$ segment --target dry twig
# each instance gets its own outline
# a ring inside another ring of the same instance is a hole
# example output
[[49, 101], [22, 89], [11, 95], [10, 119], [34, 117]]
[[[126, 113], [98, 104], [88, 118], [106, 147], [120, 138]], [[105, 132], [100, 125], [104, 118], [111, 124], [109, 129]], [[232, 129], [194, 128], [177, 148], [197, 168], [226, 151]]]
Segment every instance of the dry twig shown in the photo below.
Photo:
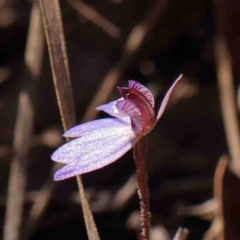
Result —
[[103, 82], [99, 90], [90, 104], [86, 113], [83, 119], [83, 122], [87, 121], [87, 120], [96, 118], [97, 114], [95, 107], [100, 104], [104, 103], [107, 99], [113, 88], [116, 84], [126, 69], [132, 62], [136, 53], [142, 45], [144, 41], [157, 22], [162, 16], [164, 12], [166, 4], [167, 4], [167, 0], [156, 0], [155, 3], [149, 11], [145, 19], [133, 28], [129, 36], [126, 41], [125, 45], [123, 49], [123, 53], [118, 63], [110, 69], [110, 70], [106, 75], [103, 80]]
[[120, 209], [124, 207], [135, 194], [136, 192], [136, 176], [134, 173], [127, 181], [118, 191], [112, 199], [111, 204], [111, 208], [115, 209]]
[[208, 200], [199, 205], [197, 205], [183, 206], [179, 208], [179, 215], [184, 215], [182, 216], [188, 215], [193, 216], [197, 216], [205, 220], [212, 220], [214, 219], [219, 208], [219, 207], [216, 200], [215, 199], [211, 199], [209, 200]]
[[[206, 233], [206, 237], [208, 237], [212, 235], [213, 231], [217, 234], [218, 240], [223, 240], [224, 238], [224, 234], [223, 215], [223, 185], [224, 177], [226, 173], [227, 166], [229, 162], [229, 160], [227, 156], [222, 156], [219, 161], [215, 172], [214, 179], [214, 194], [215, 200], [216, 200], [219, 207], [216, 215], [215, 219], [217, 219], [217, 222], [215, 221], [217, 223], [221, 222], [220, 228], [218, 228], [219, 232], [215, 232], [215, 227], [214, 222], [212, 225], [208, 233]], [[213, 226], [213, 229], [211, 229], [212, 228]]]
[[29, 150], [30, 149], [32, 133], [34, 121], [34, 102], [36, 86], [40, 74], [42, 62], [42, 56], [44, 44], [44, 40], [39, 7], [35, 0], [33, 4], [29, 29], [27, 45], [25, 55], [25, 62], [26, 66], [25, 73], [23, 80], [23, 86], [20, 92], [19, 97], [18, 109], [14, 137], [14, 142], [13, 146], [14, 152], [11, 164], [8, 191], [6, 216], [4, 228], [4, 240], [17, 240], [21, 239], [22, 217], [23, 206], [24, 206], [25, 191], [27, 179], [27, 162]]
[[[64, 131], [75, 125], [75, 119], [73, 99], [67, 55], [67, 54], [61, 17], [60, 5], [58, 0], [39, 0], [41, 8], [46, 36], [47, 40], [50, 59], [55, 89], [62, 120]], [[39, 192], [30, 214], [29, 221], [30, 226], [28, 236], [29, 236], [35, 227], [49, 200], [55, 185], [48, 181], [45, 185]], [[96, 227], [82, 184], [80, 175], [77, 179], [81, 199], [83, 207], [83, 213], [89, 240], [100, 240]]]
[[240, 161], [240, 141], [238, 119], [238, 114], [236, 101], [237, 101], [234, 89], [233, 69], [231, 56], [226, 39], [226, 15], [224, 14], [225, 3], [228, 1], [219, 1], [217, 7], [217, 34], [215, 41], [215, 55], [220, 98], [225, 131], [231, 159], [230, 163], [227, 157], [222, 157], [219, 161], [215, 175], [214, 182], [214, 189], [216, 201], [218, 201], [219, 206], [219, 211], [214, 222], [220, 222], [217, 235], [217, 240], [228, 239], [237, 239], [239, 236], [239, 228], [236, 226], [239, 221], [239, 209], [236, 203], [239, 202], [239, 196]]
[[78, 11], [81, 15], [93, 23], [98, 27], [108, 34], [108, 35], [114, 39], [119, 39], [121, 35], [121, 30], [110, 21], [103, 16], [95, 10], [80, 0], [68, 0], [68, 1], [72, 7]]
[[222, 37], [216, 37], [215, 48], [215, 52], [217, 64], [217, 73], [219, 88], [220, 95], [220, 99], [224, 124], [228, 145], [231, 157], [231, 161], [230, 163], [232, 171], [240, 178], [240, 140], [238, 120], [237, 112], [236, 95], [234, 91], [234, 87], [232, 69], [232, 64], [230, 54], [225, 41]]
[[177, 232], [173, 240], [187, 240], [187, 239], [189, 235], [189, 231], [186, 229], [182, 229], [184, 228], [179, 227]]

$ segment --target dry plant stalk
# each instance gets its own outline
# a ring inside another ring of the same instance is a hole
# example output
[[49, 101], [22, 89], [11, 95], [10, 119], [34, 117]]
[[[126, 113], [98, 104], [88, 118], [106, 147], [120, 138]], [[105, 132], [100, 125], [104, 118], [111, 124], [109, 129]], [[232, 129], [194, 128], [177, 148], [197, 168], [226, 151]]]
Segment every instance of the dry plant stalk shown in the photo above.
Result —
[[[54, 83], [59, 107], [62, 119], [63, 125], [65, 131], [71, 127], [75, 125], [75, 119], [73, 99], [68, 62], [64, 34], [61, 17], [60, 5], [58, 0], [39, 0], [43, 19], [45, 32], [47, 40], [50, 59]], [[91, 210], [84, 191], [80, 175], [76, 178], [78, 182], [80, 195], [83, 207], [83, 213], [87, 231], [88, 237], [91, 240], [96, 240], [100, 239], [97, 231]], [[44, 206], [46, 206], [47, 200]]]
[[232, 171], [240, 178], [240, 140], [238, 120], [237, 112], [236, 95], [234, 91], [234, 87], [232, 69], [232, 64], [231, 57], [224, 38], [220, 36], [216, 38], [215, 47], [215, 53], [217, 65], [217, 73], [221, 104], [225, 130], [229, 149], [231, 157], [231, 161], [230, 163]]
[[105, 32], [111, 37], [116, 40], [117, 40], [120, 38], [121, 34], [121, 30], [110, 21], [103, 16], [95, 10], [89, 6], [85, 3], [81, 1], [77, 0], [68, 0], [69, 4], [75, 9], [84, 17], [90, 21]]
[[187, 240], [187, 239], [189, 235], [189, 231], [186, 229], [184, 229], [180, 227], [179, 228], [173, 240]]
[[216, 236], [218, 240], [224, 240], [224, 232], [223, 213], [224, 209], [223, 208], [223, 183], [226, 172], [227, 167], [229, 162], [229, 160], [227, 156], [222, 156], [219, 160], [215, 173], [214, 178], [214, 196], [219, 206], [216, 217], [214, 218], [221, 222], [222, 225], [220, 230]]
[[239, 229], [237, 225], [239, 221], [239, 209], [238, 205], [239, 199], [240, 157], [240, 147], [239, 124], [236, 95], [234, 89], [233, 68], [231, 54], [228, 47], [226, 27], [228, 27], [226, 24], [227, 20], [223, 9], [227, 6], [224, 4], [228, 1], [219, 1], [217, 7], [217, 35], [215, 41], [215, 53], [217, 76], [222, 113], [227, 141], [231, 159], [229, 162], [227, 157], [220, 158], [215, 175], [214, 184], [215, 197], [219, 203], [220, 208], [217, 216], [221, 225], [222, 225], [219, 233], [217, 237], [218, 240], [226, 239], [235, 239], [239, 238]]
[[124, 72], [127, 68], [132, 62], [136, 53], [143, 44], [145, 39], [146, 39], [150, 32], [158, 21], [162, 16], [164, 12], [165, 8], [167, 4], [167, 0], [156, 0], [144, 19], [144, 20], [134, 27], [129, 35], [123, 48], [123, 53], [118, 63], [111, 68], [108, 73], [104, 76], [103, 82], [94, 98], [90, 104], [86, 113], [83, 119], [83, 122], [90, 120], [88, 119], [93, 119], [97, 116], [97, 112], [95, 111], [95, 107], [105, 102], [110, 94], [112, 90]]
[[135, 195], [136, 191], [136, 178], [135, 174], [133, 174], [117, 192], [113, 197], [111, 200], [110, 207], [115, 210], [120, 209], [127, 205], [127, 204], [134, 195]]
[[23, 85], [19, 95], [18, 109], [14, 135], [13, 151], [14, 151], [10, 172], [8, 191], [7, 202], [6, 217], [4, 227], [4, 240], [21, 240], [22, 220], [22, 215], [24, 204], [27, 179], [27, 163], [29, 150], [31, 146], [31, 140], [34, 121], [34, 105], [36, 85], [40, 75], [42, 62], [42, 57], [44, 45], [44, 40], [39, 7], [37, 2], [33, 1], [29, 30], [25, 54], [25, 70], [23, 78]]

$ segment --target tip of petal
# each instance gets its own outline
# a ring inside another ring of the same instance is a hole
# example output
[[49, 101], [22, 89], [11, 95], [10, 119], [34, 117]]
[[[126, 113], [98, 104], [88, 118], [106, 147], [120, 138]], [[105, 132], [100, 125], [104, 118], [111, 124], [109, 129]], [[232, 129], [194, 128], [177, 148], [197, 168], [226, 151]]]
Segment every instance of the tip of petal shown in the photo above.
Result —
[[54, 180], [57, 181], [63, 180], [71, 177], [76, 176], [75, 167], [73, 165], [69, 164], [66, 165], [59, 170], [54, 174]]
[[176, 81], [180, 80], [183, 76], [182, 72], [177, 79], [176, 80]]
[[57, 150], [51, 155], [51, 159], [54, 161], [55, 161], [59, 158], [57, 158], [57, 153], [56, 155]]
[[117, 87], [117, 88], [122, 96], [125, 97], [129, 92], [129, 88], [125, 87]]
[[57, 172], [55, 175], [54, 173], [54, 181], [57, 181], [64, 180], [64, 178], [62, 178], [59, 176], [58, 176]]
[[101, 109], [102, 111], [101, 106], [97, 106], [95, 109], [99, 111], [101, 111]]
[[67, 179], [63, 177], [56, 174], [54, 176], [54, 181], [59, 181]]
[[182, 78], [183, 76], [183, 74], [180, 74], [179, 76], [172, 85], [167, 92], [162, 102], [159, 110], [157, 115], [156, 122], [157, 124], [157, 122], [161, 117], [168, 103], [169, 99], [175, 88]]

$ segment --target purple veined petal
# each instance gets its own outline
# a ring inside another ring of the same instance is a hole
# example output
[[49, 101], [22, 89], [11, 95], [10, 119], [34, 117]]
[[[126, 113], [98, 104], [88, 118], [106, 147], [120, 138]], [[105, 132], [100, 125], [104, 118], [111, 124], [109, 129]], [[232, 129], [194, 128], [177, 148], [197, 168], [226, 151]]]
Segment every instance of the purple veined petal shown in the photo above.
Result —
[[170, 97], [176, 86], [182, 78], [183, 75], [181, 74], [175, 81], [166, 94], [162, 102], [159, 110], [158, 113], [156, 120], [156, 122], [154, 123], [158, 123], [157, 122], [161, 117], [166, 107]]
[[124, 138], [129, 141], [136, 136], [132, 130], [131, 125], [124, 124], [119, 121], [121, 127], [112, 127], [100, 129], [96, 131], [89, 135], [85, 135], [79, 138], [73, 140], [63, 145], [56, 150], [51, 157], [51, 159], [57, 162], [66, 163], [70, 163], [75, 161], [79, 161], [83, 162], [86, 156], [84, 155], [100, 153], [98, 151], [105, 151], [110, 146], [118, 142], [118, 139]]
[[99, 129], [114, 128], [120, 128], [124, 125], [122, 124], [127, 124], [115, 118], [103, 118], [105, 119], [100, 119], [85, 123], [78, 125], [72, 128], [65, 132], [63, 136], [66, 137], [78, 137], [83, 136], [87, 134], [91, 134], [97, 131], [99, 131]]
[[119, 112], [123, 113], [127, 115], [131, 118], [131, 122], [133, 130], [138, 134], [145, 135], [150, 132], [155, 124], [155, 112], [152, 106], [150, 101], [139, 91], [133, 88], [119, 87], [117, 87], [121, 95], [123, 96], [124, 100], [119, 100], [116, 105], [117, 109], [118, 107]]
[[127, 115], [119, 113], [118, 109], [116, 107], [116, 103], [120, 100], [114, 100], [116, 101], [112, 101], [106, 104], [101, 105], [95, 108], [97, 109], [97, 110], [106, 112], [107, 113], [112, 116], [117, 118], [126, 123], [130, 124], [130, 119]]
[[54, 176], [54, 180], [61, 180], [75, 176], [81, 174], [87, 173], [98, 169], [110, 164], [118, 159], [122, 156], [135, 145], [135, 143], [141, 138], [131, 133], [131, 135], [124, 135], [110, 138], [110, 140], [107, 138], [101, 140], [100, 144], [94, 146], [96, 148], [81, 157], [76, 157], [76, 159], [65, 166], [56, 172]]
[[142, 114], [139, 108], [137, 108], [135, 104], [131, 101], [126, 99], [124, 100], [122, 100], [118, 101], [116, 105], [119, 111], [120, 112], [128, 115], [131, 119], [131, 121], [132, 127], [135, 133], [138, 134], [144, 129], [144, 122]]
[[142, 94], [150, 103], [153, 108], [154, 108], [155, 102], [154, 97], [149, 89], [144, 86], [141, 84], [133, 80], [129, 80], [128, 82], [129, 84], [129, 88], [134, 89]]

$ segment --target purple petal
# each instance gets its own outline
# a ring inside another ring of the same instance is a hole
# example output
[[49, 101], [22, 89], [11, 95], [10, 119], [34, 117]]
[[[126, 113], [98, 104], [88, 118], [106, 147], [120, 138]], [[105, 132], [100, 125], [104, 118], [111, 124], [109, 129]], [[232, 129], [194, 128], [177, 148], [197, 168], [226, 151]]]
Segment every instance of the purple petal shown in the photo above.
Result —
[[143, 117], [141, 112], [132, 101], [126, 99], [124, 100], [118, 101], [116, 105], [119, 111], [120, 112], [128, 115], [131, 119], [132, 127], [135, 133], [136, 131], [137, 135], [139, 133], [143, 130], [144, 126], [144, 122]]
[[154, 97], [149, 89], [144, 86], [141, 84], [133, 80], [129, 80], [128, 83], [129, 81], [129, 88], [134, 89], [142, 94], [150, 103], [153, 108], [154, 108], [154, 106], [155, 102]]
[[106, 104], [101, 105], [95, 108], [100, 111], [100, 110], [105, 112], [114, 117], [116, 117], [115, 115], [116, 113], [114, 108], [116, 104], [117, 100], [113, 101], [112, 101]]
[[66, 132], [65, 132], [63, 136], [66, 137], [79, 137], [88, 134], [88, 135], [93, 133], [97, 131], [99, 131], [99, 129], [114, 128], [120, 128], [124, 125], [122, 124], [126, 125], [126, 124], [119, 120], [115, 118], [104, 118], [106, 119], [102, 119], [96, 120], [78, 125], [70, 129]]
[[105, 166], [115, 161], [125, 154], [128, 150], [132, 148], [139, 139], [137, 136], [130, 131], [125, 129], [125, 132], [120, 134], [120, 131], [116, 131], [115, 134], [108, 132], [109, 135], [105, 135], [105, 137], [100, 139], [97, 144], [94, 139], [93, 142], [86, 142], [86, 138], [84, 142], [82, 142], [81, 138], [76, 139], [68, 143], [76, 142], [71, 146], [67, 147], [70, 153], [72, 147], [74, 152], [71, 157], [72, 161], [71, 161], [65, 166], [56, 172], [54, 176], [54, 180], [62, 180], [70, 177], [89, 172], [96, 170]]
[[159, 110], [158, 113], [156, 120], [156, 124], [157, 122], [161, 117], [166, 107], [170, 97], [172, 93], [176, 86], [182, 78], [183, 75], [181, 74], [175, 81], [171, 87], [166, 94], [162, 102]]
[[[135, 82], [136, 88], [117, 87], [119, 90], [121, 95], [123, 96], [124, 100], [119, 100], [116, 105], [117, 109], [118, 107], [119, 112], [123, 113], [127, 115], [131, 118], [131, 122], [133, 130], [138, 134], [145, 135], [150, 132], [155, 124], [155, 113], [150, 101], [146, 98], [142, 92], [135, 89], [140, 89], [140, 87], [136, 85], [139, 83]], [[130, 86], [134, 86], [134, 82], [130, 82]]]
[[96, 152], [103, 151], [116, 142], [118, 142], [118, 138], [125, 138], [130, 140], [135, 137], [135, 135], [132, 130], [130, 125], [125, 124], [121, 122], [121, 127], [111, 127], [98, 130], [89, 135], [85, 135], [69, 142], [65, 144], [56, 150], [51, 157], [53, 161], [64, 163], [69, 163], [73, 161], [84, 161], [85, 155], [90, 154], [95, 154]]
[[117, 108], [116, 107], [116, 103], [120, 100], [114, 100], [116, 101], [109, 102], [109, 103], [98, 106], [96, 109], [100, 111], [100, 110], [105, 112], [112, 116], [117, 118], [126, 123], [130, 124], [130, 118], [126, 115], [121, 114], [119, 113]]

